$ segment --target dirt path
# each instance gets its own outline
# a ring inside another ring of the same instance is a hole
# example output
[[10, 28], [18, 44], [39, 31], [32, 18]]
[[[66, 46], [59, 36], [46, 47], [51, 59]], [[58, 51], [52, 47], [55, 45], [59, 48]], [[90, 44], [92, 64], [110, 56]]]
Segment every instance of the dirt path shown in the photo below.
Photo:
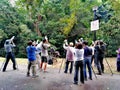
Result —
[[[62, 69], [60, 73], [58, 73], [59, 69], [56, 69], [52, 67], [48, 67], [48, 72], [46, 73], [42, 72], [38, 72], [39, 77], [34, 79], [31, 77], [26, 77], [26, 65], [19, 65], [19, 70], [13, 71], [10, 65], [9, 65], [7, 69], [7, 72], [0, 72], [0, 90], [120, 90], [120, 75], [115, 75], [111, 76], [110, 74], [105, 74], [101, 76], [97, 76], [98, 79], [96, 79], [93, 75], [93, 80], [89, 80], [85, 82], [85, 84], [81, 86], [82, 85], [74, 85], [73, 82], [73, 74], [64, 74]], [[1, 62], [0, 64], [1, 66]]]

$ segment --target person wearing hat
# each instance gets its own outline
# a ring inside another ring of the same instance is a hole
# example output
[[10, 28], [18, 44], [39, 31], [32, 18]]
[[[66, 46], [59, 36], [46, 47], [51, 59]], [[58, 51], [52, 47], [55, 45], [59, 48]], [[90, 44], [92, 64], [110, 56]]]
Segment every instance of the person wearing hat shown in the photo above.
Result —
[[66, 53], [66, 64], [64, 73], [67, 73], [68, 71], [69, 62], [70, 64], [71, 62], [69, 73], [71, 74], [73, 69], [73, 65], [74, 57], [74, 50], [73, 43], [71, 41], [67, 47], [64, 42], [63, 47], [67, 52]]

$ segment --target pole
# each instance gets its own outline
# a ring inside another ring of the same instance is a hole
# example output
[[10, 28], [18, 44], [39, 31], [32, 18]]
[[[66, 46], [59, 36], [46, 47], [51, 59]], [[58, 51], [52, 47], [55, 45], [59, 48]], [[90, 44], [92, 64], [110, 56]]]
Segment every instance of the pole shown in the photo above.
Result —
[[[93, 7], [94, 16], [93, 20], [97, 20], [96, 13], [96, 12], [98, 8], [96, 5], [95, 7]], [[94, 36], [93, 41], [96, 41], [96, 30], [94, 30]]]

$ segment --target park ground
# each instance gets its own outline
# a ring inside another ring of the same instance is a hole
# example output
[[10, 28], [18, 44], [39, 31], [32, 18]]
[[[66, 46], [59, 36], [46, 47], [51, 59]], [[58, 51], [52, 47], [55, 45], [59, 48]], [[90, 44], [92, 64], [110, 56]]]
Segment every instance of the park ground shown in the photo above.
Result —
[[[105, 69], [105, 73], [102, 75], [97, 75], [97, 77], [96, 79], [93, 73], [93, 80], [91, 80], [85, 81], [85, 83], [84, 85], [78, 84], [80, 85], [74, 85], [73, 83], [73, 79], [74, 75], [73, 73], [71, 74], [67, 73], [67, 74], [62, 73], [64, 72], [64, 62], [61, 69], [59, 73], [59, 71], [62, 60], [65, 60], [63, 59], [58, 59], [58, 62], [51, 66], [48, 66], [47, 71], [46, 73], [45, 73], [41, 71], [37, 70], [37, 74], [40, 76], [36, 78], [28, 77], [26, 77], [27, 59], [23, 59], [19, 58], [19, 60], [17, 57], [16, 62], [17, 60], [18, 70], [12, 70], [12, 65], [11, 61], [8, 65], [6, 72], [4, 72], [0, 71], [0, 90], [120, 90], [120, 84], [119, 86], [120, 80], [120, 73], [116, 72], [116, 59], [114, 58], [107, 58], [107, 60], [109, 64], [111, 69], [112, 69], [113, 75], [112, 75], [108, 66], [108, 65], [104, 59]], [[5, 59], [4, 58], [0, 58], [0, 65], [1, 67]], [[95, 72], [97, 72], [94, 66], [95, 65], [93, 65]]]

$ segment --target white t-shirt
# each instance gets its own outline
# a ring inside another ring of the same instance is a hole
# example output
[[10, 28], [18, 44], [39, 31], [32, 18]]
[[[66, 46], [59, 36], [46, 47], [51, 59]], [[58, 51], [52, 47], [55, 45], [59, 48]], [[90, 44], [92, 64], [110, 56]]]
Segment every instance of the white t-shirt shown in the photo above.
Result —
[[75, 49], [75, 61], [80, 61], [84, 59], [84, 49]]
[[48, 47], [50, 47], [50, 44], [42, 43], [41, 48], [41, 56], [48, 56]]

